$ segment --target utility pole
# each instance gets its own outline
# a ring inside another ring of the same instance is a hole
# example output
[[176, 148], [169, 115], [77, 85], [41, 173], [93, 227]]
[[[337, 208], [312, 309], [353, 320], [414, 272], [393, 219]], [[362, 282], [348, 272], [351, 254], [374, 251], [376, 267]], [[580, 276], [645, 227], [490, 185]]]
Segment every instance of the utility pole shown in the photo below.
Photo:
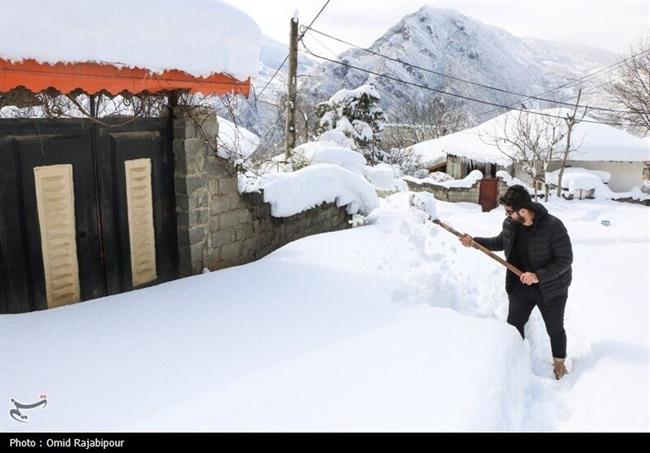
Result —
[[557, 187], [557, 194], [558, 198], [561, 197], [562, 191], [562, 180], [568, 156], [571, 150], [571, 138], [574, 127], [583, 119], [587, 111], [586, 107], [580, 119], [577, 119], [578, 108], [580, 103], [582, 88], [579, 88], [578, 94], [575, 107], [572, 115], [567, 115], [564, 120], [567, 126], [567, 136], [566, 145], [558, 176]]
[[295, 122], [297, 90], [297, 68], [298, 46], [298, 16], [296, 11], [290, 22], [290, 37], [289, 60], [288, 92], [287, 105], [286, 128], [285, 132], [286, 138], [285, 159], [288, 160], [296, 144], [296, 126]]

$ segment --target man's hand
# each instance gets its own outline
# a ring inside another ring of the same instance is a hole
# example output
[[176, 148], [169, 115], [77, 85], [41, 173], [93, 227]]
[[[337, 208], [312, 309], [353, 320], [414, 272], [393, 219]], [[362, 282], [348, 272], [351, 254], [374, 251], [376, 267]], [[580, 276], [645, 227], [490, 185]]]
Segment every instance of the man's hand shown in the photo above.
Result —
[[459, 239], [463, 246], [468, 247], [469, 247], [472, 245], [473, 239], [472, 237], [466, 234], [463, 234], [463, 235], [459, 237]]
[[533, 284], [539, 283], [539, 280], [536, 274], [531, 272], [526, 272], [521, 275], [520, 279], [521, 283], [522, 283], [529, 286]]

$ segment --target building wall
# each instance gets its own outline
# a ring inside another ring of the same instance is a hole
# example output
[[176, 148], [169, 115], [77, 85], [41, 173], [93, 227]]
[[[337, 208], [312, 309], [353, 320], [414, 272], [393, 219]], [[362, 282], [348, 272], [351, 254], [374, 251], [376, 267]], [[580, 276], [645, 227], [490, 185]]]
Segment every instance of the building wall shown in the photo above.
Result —
[[176, 209], [178, 230], [179, 273], [181, 277], [200, 273], [204, 268], [214, 270], [251, 262], [292, 241], [309, 235], [349, 228], [350, 217], [343, 207], [339, 208], [332, 204], [326, 204], [287, 218], [275, 218], [271, 216], [270, 204], [263, 202], [263, 193], [239, 194], [236, 170], [225, 160], [215, 156], [213, 138], [217, 136], [218, 125], [214, 111], [201, 108], [185, 113], [174, 120], [174, 137]]

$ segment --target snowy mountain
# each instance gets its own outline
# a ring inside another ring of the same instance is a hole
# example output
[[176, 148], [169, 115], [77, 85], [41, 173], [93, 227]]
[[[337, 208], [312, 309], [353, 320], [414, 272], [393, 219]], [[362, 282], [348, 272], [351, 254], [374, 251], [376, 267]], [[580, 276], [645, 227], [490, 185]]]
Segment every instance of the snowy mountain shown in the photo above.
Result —
[[[620, 55], [595, 49], [531, 38], [519, 38], [497, 27], [489, 26], [455, 11], [424, 6], [415, 13], [407, 15], [370, 46], [372, 51], [447, 75], [520, 93], [535, 95], [557, 87], [621, 59]], [[341, 88], [354, 88], [365, 83], [375, 84], [382, 95], [382, 106], [390, 116], [396, 117], [399, 106], [405, 100], [426, 99], [438, 95], [431, 91], [387, 79], [329, 62], [313, 67], [300, 90], [318, 102], [326, 99]], [[472, 85], [415, 68], [357, 49], [351, 49], [339, 55], [339, 60], [352, 65], [413, 83], [451, 92], [497, 104], [511, 104], [518, 101], [521, 97]], [[492, 106], [464, 100], [462, 108], [473, 115], [478, 123], [502, 113]], [[578, 83], [545, 95], [556, 100], [571, 101], [577, 92]], [[586, 89], [602, 83], [603, 78], [593, 77], [586, 82]], [[543, 106], [533, 104], [528, 99], [525, 103], [526, 108]]]

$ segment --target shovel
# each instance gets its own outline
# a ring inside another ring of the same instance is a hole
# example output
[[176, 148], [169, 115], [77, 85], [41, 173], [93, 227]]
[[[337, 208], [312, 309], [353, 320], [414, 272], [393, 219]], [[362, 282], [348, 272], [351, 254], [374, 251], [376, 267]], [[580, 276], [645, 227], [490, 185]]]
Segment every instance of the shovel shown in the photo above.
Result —
[[[491, 258], [508, 268], [508, 269], [520, 278], [523, 272], [513, 265], [506, 261], [483, 246], [476, 242], [477, 241], [472, 240], [471, 246], [479, 250], [484, 253]], [[441, 221], [436, 219], [432, 221], [441, 227], [446, 230], [460, 238], [463, 234], [446, 224]]]
[[[460, 237], [464, 235], [448, 225], [447, 225], [438, 219], [437, 211], [435, 205], [435, 199], [432, 194], [425, 192], [420, 192], [416, 194], [412, 193], [409, 198], [409, 205], [422, 211], [436, 224], [458, 237]], [[479, 250], [488, 256], [507, 268], [519, 277], [524, 273], [516, 267], [473, 240], [471, 246]]]

